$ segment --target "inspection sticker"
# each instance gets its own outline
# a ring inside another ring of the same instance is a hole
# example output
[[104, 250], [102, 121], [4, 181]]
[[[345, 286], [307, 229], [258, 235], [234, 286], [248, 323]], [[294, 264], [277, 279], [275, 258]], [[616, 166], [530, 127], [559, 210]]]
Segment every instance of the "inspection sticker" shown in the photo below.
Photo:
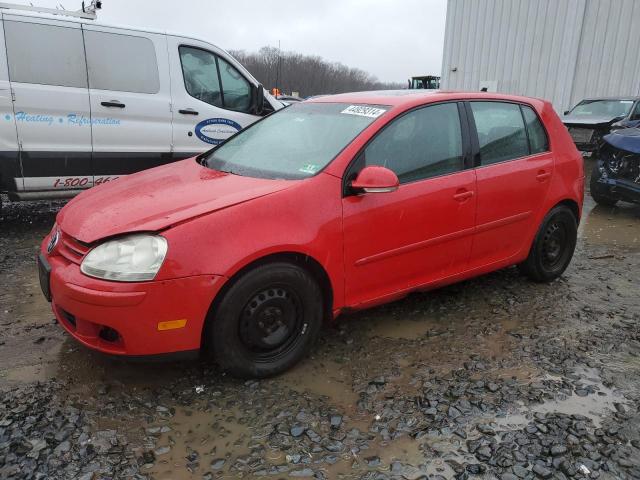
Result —
[[343, 114], [348, 114], [362, 116], [372, 118], [377, 118], [387, 111], [384, 109], [374, 107], [358, 105], [351, 105], [341, 112]]
[[297, 170], [303, 173], [315, 174], [320, 168], [318, 165], [312, 164], [307, 164]]

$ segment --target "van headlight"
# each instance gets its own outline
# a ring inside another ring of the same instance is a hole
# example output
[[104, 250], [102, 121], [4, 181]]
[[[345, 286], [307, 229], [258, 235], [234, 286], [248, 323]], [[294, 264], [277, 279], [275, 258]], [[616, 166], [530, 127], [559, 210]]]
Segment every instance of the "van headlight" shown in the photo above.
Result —
[[88, 276], [108, 280], [126, 282], [148, 281], [154, 279], [164, 260], [167, 252], [167, 242], [164, 237], [150, 234], [132, 234], [104, 242], [96, 247], [86, 255], [81, 265], [81, 271]]

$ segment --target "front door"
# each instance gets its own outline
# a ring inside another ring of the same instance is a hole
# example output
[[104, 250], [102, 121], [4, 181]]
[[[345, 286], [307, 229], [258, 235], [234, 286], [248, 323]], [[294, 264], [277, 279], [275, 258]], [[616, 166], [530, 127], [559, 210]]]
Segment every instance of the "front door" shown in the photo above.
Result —
[[82, 32], [79, 23], [56, 20], [46, 20], [16, 15], [4, 15], [4, 26], [10, 83], [14, 98], [14, 115], [20, 147], [22, 189], [27, 191], [74, 190], [91, 187], [92, 183], [91, 156], [91, 127], [86, 65]]
[[545, 131], [535, 112], [528, 106], [513, 103], [473, 101], [469, 103], [472, 118], [476, 126], [479, 151], [477, 171], [477, 223], [471, 258], [471, 268], [482, 267], [507, 260], [522, 251], [531, 235], [532, 219], [538, 218], [553, 174], [553, 157], [549, 149]]
[[390, 193], [348, 195], [343, 199], [344, 251], [347, 305], [353, 306], [389, 296], [456, 274], [466, 269], [471, 249], [476, 209], [475, 172], [469, 166], [461, 122], [458, 103], [443, 103], [414, 110], [395, 120], [378, 134], [359, 155], [347, 175], [351, 177], [365, 165], [379, 165], [392, 169], [398, 176], [401, 185], [397, 191]]
[[172, 141], [169, 68], [165, 35], [124, 30], [92, 25], [83, 25], [86, 50], [93, 135], [93, 166], [96, 184], [127, 174], [172, 161], [171, 146]]
[[187, 40], [177, 37], [168, 37], [172, 77], [173, 129], [173, 141], [176, 154], [185, 157], [197, 154], [212, 148], [258, 119], [255, 115], [249, 113], [251, 108], [251, 83], [234, 64], [232, 60], [210, 45], [194, 40]]

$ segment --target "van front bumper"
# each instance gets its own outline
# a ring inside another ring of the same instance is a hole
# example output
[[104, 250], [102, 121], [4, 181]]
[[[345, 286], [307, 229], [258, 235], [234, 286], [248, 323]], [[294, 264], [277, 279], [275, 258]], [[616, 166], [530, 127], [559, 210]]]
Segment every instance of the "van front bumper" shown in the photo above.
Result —
[[212, 301], [226, 279], [222, 276], [200, 275], [168, 280], [133, 283], [110, 282], [88, 277], [82, 274], [78, 265], [53, 252], [49, 256], [46, 249], [48, 237], [43, 241], [38, 261], [41, 283], [45, 297], [49, 293], [53, 312], [58, 322], [66, 331], [83, 345], [106, 354], [126, 356], [152, 356], [191, 351], [200, 349], [204, 324]]

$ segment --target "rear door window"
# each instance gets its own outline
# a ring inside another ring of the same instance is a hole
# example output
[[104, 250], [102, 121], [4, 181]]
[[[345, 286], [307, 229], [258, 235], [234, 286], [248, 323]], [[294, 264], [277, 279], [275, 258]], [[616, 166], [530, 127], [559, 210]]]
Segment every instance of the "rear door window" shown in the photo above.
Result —
[[158, 93], [160, 84], [156, 52], [152, 41], [144, 37], [85, 30], [84, 34], [86, 46], [89, 83], [90, 88], [95, 89], [138, 93], [153, 94]]
[[481, 165], [487, 165], [523, 157], [529, 155], [529, 149], [527, 135], [519, 104], [500, 102], [488, 102], [474, 101], [470, 103], [477, 132], [480, 150], [480, 157]]
[[32, 23], [5, 20], [4, 25], [10, 81], [14, 82], [58, 86], [87, 88], [87, 74], [84, 47], [81, 29]]

